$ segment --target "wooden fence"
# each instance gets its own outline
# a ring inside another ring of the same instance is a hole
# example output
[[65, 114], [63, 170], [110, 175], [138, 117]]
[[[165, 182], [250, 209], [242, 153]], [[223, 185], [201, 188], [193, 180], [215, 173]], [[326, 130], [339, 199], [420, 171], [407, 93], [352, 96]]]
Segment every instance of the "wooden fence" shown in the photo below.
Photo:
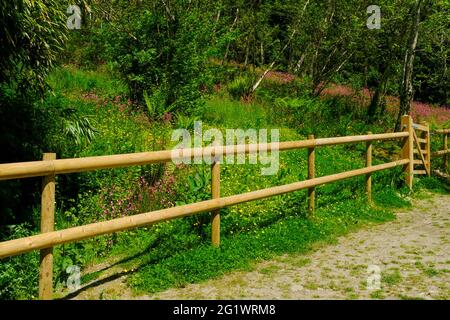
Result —
[[[43, 176], [41, 203], [41, 234], [8, 241], [0, 242], [0, 259], [40, 249], [41, 258], [40, 262], [39, 299], [52, 299], [53, 283], [53, 250], [54, 246], [121, 231], [153, 224], [160, 222], [206, 212], [212, 212], [212, 244], [218, 247], [220, 243], [220, 209], [226, 207], [288, 193], [308, 188], [309, 204], [309, 213], [314, 214], [315, 187], [357, 176], [365, 176], [368, 200], [371, 201], [372, 173], [400, 166], [404, 167], [407, 186], [412, 189], [414, 174], [430, 174], [430, 134], [428, 124], [414, 124], [411, 117], [405, 115], [402, 119], [402, 132], [328, 138], [317, 139], [310, 135], [307, 140], [275, 143], [232, 146], [219, 146], [204, 148], [185, 149], [179, 152], [171, 150], [153, 152], [56, 160], [56, 155], [51, 153], [45, 154], [42, 161], [0, 164], [0, 180]], [[182, 159], [187, 155], [192, 159], [199, 156], [249, 154], [260, 151], [285, 151], [297, 149], [308, 149], [308, 180], [246, 193], [225, 197], [220, 197], [220, 162], [212, 161], [212, 199], [200, 202], [81, 226], [54, 231], [55, 197], [55, 175], [103, 169], [152, 164]], [[366, 167], [322, 177], [315, 177], [315, 148], [319, 147], [362, 142], [366, 142]], [[378, 165], [372, 165], [372, 145], [374, 141], [401, 140], [402, 145], [401, 160]], [[422, 166], [425, 170], [414, 170], [416, 165]], [[416, 130], [421, 133], [416, 135]], [[414, 158], [418, 155], [419, 159]]]
[[443, 149], [438, 151], [431, 154], [432, 157], [443, 157], [443, 171], [442, 175], [438, 170], [437, 172], [438, 174], [448, 177], [446, 174], [449, 170], [448, 168], [449, 160], [450, 149], [448, 147], [448, 136], [450, 133], [450, 129], [443, 129], [439, 130], [435, 130], [433, 133], [437, 135], [442, 135], [443, 139]]

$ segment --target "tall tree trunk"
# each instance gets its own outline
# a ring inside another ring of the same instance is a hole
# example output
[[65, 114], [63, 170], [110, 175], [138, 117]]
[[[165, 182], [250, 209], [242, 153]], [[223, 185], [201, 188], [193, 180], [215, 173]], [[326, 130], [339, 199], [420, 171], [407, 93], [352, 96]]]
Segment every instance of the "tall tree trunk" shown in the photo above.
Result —
[[246, 69], [249, 62], [249, 58], [250, 46], [250, 42], [249, 38], [247, 38], [247, 42], [246, 49], [244, 65], [244, 69]]
[[[239, 8], [237, 8], [236, 11], [236, 15], [234, 20], [230, 28], [229, 32], [233, 31], [234, 28], [238, 21], [239, 15]], [[222, 62], [222, 66], [227, 60], [228, 56], [231, 43], [232, 42], [228, 42], [226, 48], [224, 56]]]
[[367, 57], [364, 64], [364, 88], [368, 88], [368, 65], [369, 63]]
[[[295, 73], [299, 71], [302, 66], [304, 61], [306, 57], [306, 50], [304, 50], [300, 58], [297, 62], [295, 67], [294, 70]], [[307, 0], [304, 6], [298, 19], [299, 23], [301, 22], [308, 6], [310, 2], [310, 0]], [[299, 25], [298, 30], [300, 27]]]
[[262, 41], [260, 44], [261, 63], [261, 66], [264, 65], [265, 61], [264, 56], [264, 45]]
[[398, 131], [400, 128], [400, 121], [402, 116], [411, 112], [411, 105], [413, 98], [413, 85], [412, 81], [413, 75], [413, 70], [415, 55], [419, 33], [419, 25], [420, 21], [421, 9], [422, 0], [416, 0], [415, 8], [414, 12], [413, 21], [411, 25], [407, 49], [405, 55], [403, 68], [402, 75], [402, 80], [400, 90], [400, 108], [395, 127], [395, 131]]
[[214, 45], [216, 41], [216, 37], [217, 27], [219, 23], [221, 15], [221, 10], [219, 9], [217, 14], [214, 26], [212, 33], [211, 40], [211, 45]]
[[294, 69], [295, 74], [296, 73], [299, 72], [302, 66], [306, 56], [306, 52], [303, 52]]
[[445, 106], [446, 104], [447, 106], [448, 96], [448, 91], [449, 90], [445, 89], [449, 87], [449, 81], [447, 73], [448, 72], [447, 59], [447, 55], [445, 52], [445, 43], [444, 36], [442, 33], [441, 38], [441, 44], [442, 64], [442, 73], [441, 80], [440, 82], [442, 87], [444, 88], [442, 98], [441, 104]]
[[382, 74], [381, 78], [378, 83], [373, 96], [370, 103], [368, 111], [368, 123], [372, 123], [376, 116], [381, 99], [384, 94], [387, 82], [389, 78], [391, 70], [391, 66], [387, 65], [382, 72]]
[[253, 86], [251, 91], [252, 93], [256, 91], [256, 90], [269, 72], [272, 70], [275, 65], [276, 62], [288, 47], [292, 39], [296, 33], [298, 31], [294, 30], [291, 36], [288, 41], [283, 48], [276, 58], [265, 71]]

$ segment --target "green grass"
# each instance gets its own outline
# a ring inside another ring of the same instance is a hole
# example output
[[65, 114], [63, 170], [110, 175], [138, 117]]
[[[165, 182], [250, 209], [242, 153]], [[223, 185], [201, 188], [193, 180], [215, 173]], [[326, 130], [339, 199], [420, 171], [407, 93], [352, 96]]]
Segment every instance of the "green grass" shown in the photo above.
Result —
[[[129, 284], [139, 292], [155, 292], [217, 277], [232, 270], [248, 270], [258, 261], [270, 259], [282, 254], [307, 252], [317, 242], [330, 243], [338, 236], [371, 222], [379, 223], [393, 219], [393, 214], [383, 209], [368, 207], [363, 196], [364, 177], [360, 177], [317, 188], [318, 210], [314, 219], [306, 219], [306, 192], [302, 191], [261, 201], [247, 203], [222, 210], [222, 241], [219, 249], [210, 246], [210, 223], [203, 225], [203, 236], [191, 228], [195, 218], [180, 219], [152, 227], [147, 231], [137, 230], [118, 234], [108, 256], [121, 256], [118, 265], [129, 271]], [[296, 128], [290, 128], [274, 110], [272, 106], [259, 102], [241, 103], [220, 95], [208, 97], [202, 119], [205, 127], [216, 127], [222, 130], [229, 128], [280, 128], [281, 141], [305, 139]], [[221, 168], [221, 191], [223, 196], [231, 195], [304, 180], [307, 172], [306, 150], [282, 152], [280, 158], [281, 167], [277, 175], [265, 177], [260, 174], [261, 166], [223, 164]], [[364, 146], [338, 146], [329, 148], [318, 148], [316, 157], [317, 175], [321, 176], [358, 168], [364, 165]], [[398, 175], [393, 171], [374, 174], [375, 187], [380, 189], [374, 195], [375, 201], [382, 207], [408, 206], [401, 193], [385, 187], [386, 181], [392, 182], [392, 175]], [[78, 70], [74, 76], [75, 84], [66, 86], [75, 90], [86, 90], [87, 80], [77, 80]], [[108, 93], [111, 85], [105, 82], [105, 89], [97, 88], [98, 92]], [[93, 279], [100, 274], [93, 276], [86, 275], [85, 279]], [[201, 168], [195, 167], [190, 169], [198, 172]], [[105, 145], [116, 145], [112, 140]], [[120, 129], [121, 125], [118, 121], [114, 124]]]
[[311, 263], [311, 259], [307, 258], [303, 258], [292, 262], [291, 264], [297, 267], [303, 267]]
[[381, 300], [385, 299], [385, 295], [384, 297], [383, 292], [382, 290], [379, 290], [372, 292], [370, 295], [371, 298], [374, 299]]
[[[241, 233], [235, 236], [223, 238], [220, 248], [212, 248], [209, 243], [205, 243], [194, 249], [180, 252], [161, 260], [152, 259], [153, 253], [144, 254], [136, 258], [138, 272], [129, 277], [129, 283], [140, 292], [156, 292], [173, 287], [183, 286], [189, 283], [198, 282], [217, 277], [232, 270], [247, 270], [252, 267], [254, 262], [273, 258], [284, 253], [295, 253], [308, 252], [314, 243], [331, 241], [336, 237], [368, 222], [388, 221], [395, 217], [387, 211], [374, 209], [367, 206], [362, 202], [346, 201], [329, 207], [319, 209], [315, 220], [309, 220], [293, 216], [272, 224], [255, 232], [249, 233]], [[271, 272], [273, 268], [268, 268], [267, 273]]]
[[401, 295], [398, 297], [402, 300], [425, 300], [424, 298], [420, 297], [414, 297], [405, 295]]
[[402, 277], [399, 271], [400, 270], [392, 270], [394, 271], [383, 273], [382, 276], [382, 282], [390, 286], [396, 285], [400, 283], [402, 281]]
[[425, 191], [441, 194], [449, 194], [450, 192], [450, 185], [447, 183], [443, 183], [439, 178], [435, 177], [423, 177], [418, 179], [415, 181], [418, 192], [420, 195], [420, 190], [427, 190]]
[[[317, 213], [312, 219], [306, 219], [307, 198], [305, 190], [228, 208], [221, 210], [221, 246], [215, 249], [210, 245], [211, 227], [208, 214], [171, 221], [146, 228], [128, 231], [58, 247], [55, 253], [57, 280], [63, 283], [64, 266], [74, 264], [85, 265], [113, 260], [119, 269], [127, 270], [129, 284], [138, 292], [149, 293], [215, 278], [233, 270], [250, 270], [256, 262], [271, 259], [281, 255], [307, 252], [319, 243], [333, 243], [338, 236], [371, 223], [381, 223], [395, 218], [389, 209], [409, 206], [409, 192], [402, 188], [402, 174], [400, 168], [373, 174], [375, 207], [367, 206], [364, 192], [364, 176], [317, 187]], [[98, 132], [92, 142], [70, 151], [77, 156], [101, 155], [165, 149], [170, 145], [169, 134], [174, 127], [146, 121], [141, 113], [121, 110], [120, 106], [126, 98], [126, 87], [105, 69], [94, 71], [82, 71], [70, 66], [56, 70], [50, 77], [50, 82], [57, 95], [46, 102], [75, 107], [80, 114], [90, 117]], [[134, 191], [140, 176], [153, 168], [135, 167], [127, 169], [106, 170], [77, 175], [75, 179], [80, 188], [74, 198], [58, 204], [57, 229], [106, 219], [101, 213], [111, 200], [114, 204]], [[245, 103], [232, 100], [222, 94], [208, 96], [201, 118], [205, 128], [217, 128], [222, 131], [228, 128], [280, 129], [282, 141], [305, 139], [304, 134], [315, 128], [284, 120], [283, 109], [264, 101]], [[261, 176], [261, 165], [236, 165], [222, 164], [221, 169], [221, 196], [232, 195], [305, 180], [307, 176], [307, 150], [297, 150], [280, 153], [280, 169], [275, 176]], [[363, 167], [365, 145], [357, 145], [320, 148], [316, 150], [316, 175], [322, 176]], [[209, 170], [206, 166], [191, 166], [182, 170], [176, 185], [177, 199], [203, 200], [209, 198], [210, 186], [208, 182], [199, 192], [189, 189], [187, 177]], [[315, 123], [321, 126], [318, 130], [322, 135], [362, 133], [369, 130], [359, 122], [355, 127], [343, 122], [337, 127], [328, 125], [335, 122], [332, 110], [324, 110], [319, 113], [324, 119]], [[315, 111], [331, 105], [308, 98], [306, 107], [301, 100], [297, 106], [296, 117], [302, 116], [302, 107], [312, 120]], [[107, 268], [103, 271], [83, 275], [83, 282], [92, 281], [108, 272]], [[309, 260], [299, 260], [299, 265], [306, 265]], [[120, 103], [110, 101], [119, 95]], [[69, 182], [62, 180], [58, 185], [62, 187]], [[395, 277], [387, 281], [396, 282]]]
[[438, 275], [439, 275], [440, 271], [433, 268], [426, 268], [424, 271], [425, 274], [429, 277], [434, 277]]
[[425, 266], [422, 262], [418, 261], [416, 261], [415, 264], [416, 268], [420, 270], [427, 276], [431, 278], [439, 275], [442, 271], [440, 270], [435, 269], [432, 264], [430, 265]]
[[71, 98], [80, 98], [80, 95], [84, 93], [94, 93], [100, 96], [111, 98], [120, 95], [125, 95], [128, 91], [124, 84], [113, 76], [106, 66], [102, 66], [96, 70], [89, 71], [85, 70], [80, 70], [73, 66], [70, 65], [58, 68], [51, 73], [48, 79], [49, 84], [55, 92], [61, 93]]
[[280, 270], [280, 267], [273, 265], [271, 266], [270, 266], [260, 269], [259, 272], [265, 275], [270, 275], [275, 273]]
[[267, 128], [271, 128], [276, 123], [273, 110], [269, 110], [267, 106], [255, 102], [249, 103], [244, 103], [230, 99], [225, 96], [210, 96], [207, 100], [202, 120], [214, 125], [218, 125], [222, 128], [230, 128], [234, 129], [239, 128], [245, 129], [249, 128], [253, 128], [257, 129], [262, 127]]

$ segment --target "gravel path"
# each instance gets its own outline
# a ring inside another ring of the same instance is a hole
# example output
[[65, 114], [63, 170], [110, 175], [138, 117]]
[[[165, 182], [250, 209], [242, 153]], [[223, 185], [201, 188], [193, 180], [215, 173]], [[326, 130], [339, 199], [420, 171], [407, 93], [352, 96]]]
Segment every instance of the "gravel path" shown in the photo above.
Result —
[[273, 260], [258, 264], [252, 272], [234, 272], [220, 278], [147, 296], [134, 297], [121, 278], [78, 294], [75, 298], [156, 299], [450, 299], [450, 195], [434, 195], [428, 199], [416, 200], [413, 209], [398, 213], [395, 221], [369, 227], [339, 238], [337, 244], [324, 246], [308, 254], [285, 255]]
[[411, 211], [398, 213], [395, 221], [375, 226], [341, 237], [336, 245], [329, 245], [307, 255], [297, 255], [283, 256], [273, 261], [261, 263], [251, 272], [236, 272], [218, 279], [199, 284], [190, 285], [182, 289], [172, 289], [147, 298], [172, 299], [370, 299], [450, 299], [450, 196], [440, 194], [429, 199], [417, 201]]

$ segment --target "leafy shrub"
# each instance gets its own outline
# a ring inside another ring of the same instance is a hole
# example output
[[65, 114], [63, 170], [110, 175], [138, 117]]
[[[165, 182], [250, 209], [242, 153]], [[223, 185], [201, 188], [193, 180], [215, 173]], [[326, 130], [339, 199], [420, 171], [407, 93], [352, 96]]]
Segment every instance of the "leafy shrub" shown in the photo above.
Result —
[[[180, 205], [199, 202], [211, 199], [211, 171], [203, 167], [192, 176], [188, 176], [187, 180], [187, 184], [181, 184], [181, 187], [179, 191], [179, 200], [175, 202]], [[206, 239], [206, 238], [210, 224], [210, 213], [204, 213], [189, 217], [185, 220], [188, 224], [202, 239]]]
[[176, 128], [190, 130], [194, 129], [195, 122], [197, 121], [197, 118], [193, 116], [186, 116], [180, 113], [176, 115], [176, 125], [175, 123]]
[[166, 103], [166, 93], [160, 89], [156, 89], [150, 98], [146, 91], [144, 91], [143, 96], [147, 111], [148, 115], [151, 119], [160, 120], [166, 115], [172, 112], [177, 106], [174, 104], [167, 106]]
[[240, 70], [233, 66], [229, 66], [226, 64], [224, 64], [220, 61], [213, 59], [209, 59], [208, 70], [211, 74], [211, 82], [214, 84], [227, 84], [233, 81], [237, 76], [238, 78]]
[[63, 9], [63, 2], [56, 0], [44, 0], [12, 2], [2, 0], [0, 4], [0, 30], [0, 42], [2, 46], [0, 53], [0, 85], [7, 83], [16, 85], [15, 92], [28, 93], [45, 92], [46, 86], [45, 77], [52, 69], [59, 53], [66, 38], [67, 29], [65, 25], [66, 18]]
[[[200, 87], [205, 81], [205, 63], [210, 44], [211, 30], [212, 30], [210, 17], [195, 10], [187, 10], [185, 2], [174, 2], [170, 13], [162, 6], [152, 6], [145, 10], [138, 7], [122, 8], [121, 24], [129, 27], [128, 32], [117, 32], [115, 23], [107, 24], [105, 34], [108, 56], [129, 88], [132, 100], [143, 101], [145, 91], [148, 97], [153, 97], [157, 100], [146, 104], [150, 109], [150, 114], [158, 113], [159, 108], [174, 110], [178, 112], [191, 113], [201, 104], [201, 96]], [[131, 14], [133, 19], [128, 19]]]
[[81, 145], [85, 143], [87, 144], [91, 143], [95, 136], [98, 131], [91, 123], [88, 117], [81, 117], [76, 114], [76, 110], [72, 109], [66, 109], [66, 114], [63, 120], [63, 132], [65, 136], [70, 141], [74, 141], [76, 145]]
[[297, 128], [303, 135], [314, 134], [318, 137], [323, 137], [340, 136], [358, 134], [364, 134], [368, 131], [379, 131], [385, 132], [389, 128], [385, 126], [379, 128], [372, 126], [368, 127], [365, 121], [364, 110], [360, 107], [350, 98], [343, 97], [323, 98], [318, 99], [310, 96], [302, 96], [294, 98], [288, 97], [274, 99], [274, 103], [277, 108], [286, 115], [287, 119], [291, 125]]
[[238, 100], [249, 95], [252, 87], [253, 83], [249, 77], [247, 76], [240, 76], [236, 78], [226, 86], [229, 93], [233, 98]]
[[[1, 261], [0, 276], [0, 299], [28, 299], [37, 297], [37, 296], [39, 261], [39, 253], [35, 250], [34, 252], [14, 257], [7, 258]], [[0, 235], [0, 240], [5, 241], [32, 235], [30, 231], [31, 225], [26, 223], [25, 224], [13, 225], [2, 229]]]

